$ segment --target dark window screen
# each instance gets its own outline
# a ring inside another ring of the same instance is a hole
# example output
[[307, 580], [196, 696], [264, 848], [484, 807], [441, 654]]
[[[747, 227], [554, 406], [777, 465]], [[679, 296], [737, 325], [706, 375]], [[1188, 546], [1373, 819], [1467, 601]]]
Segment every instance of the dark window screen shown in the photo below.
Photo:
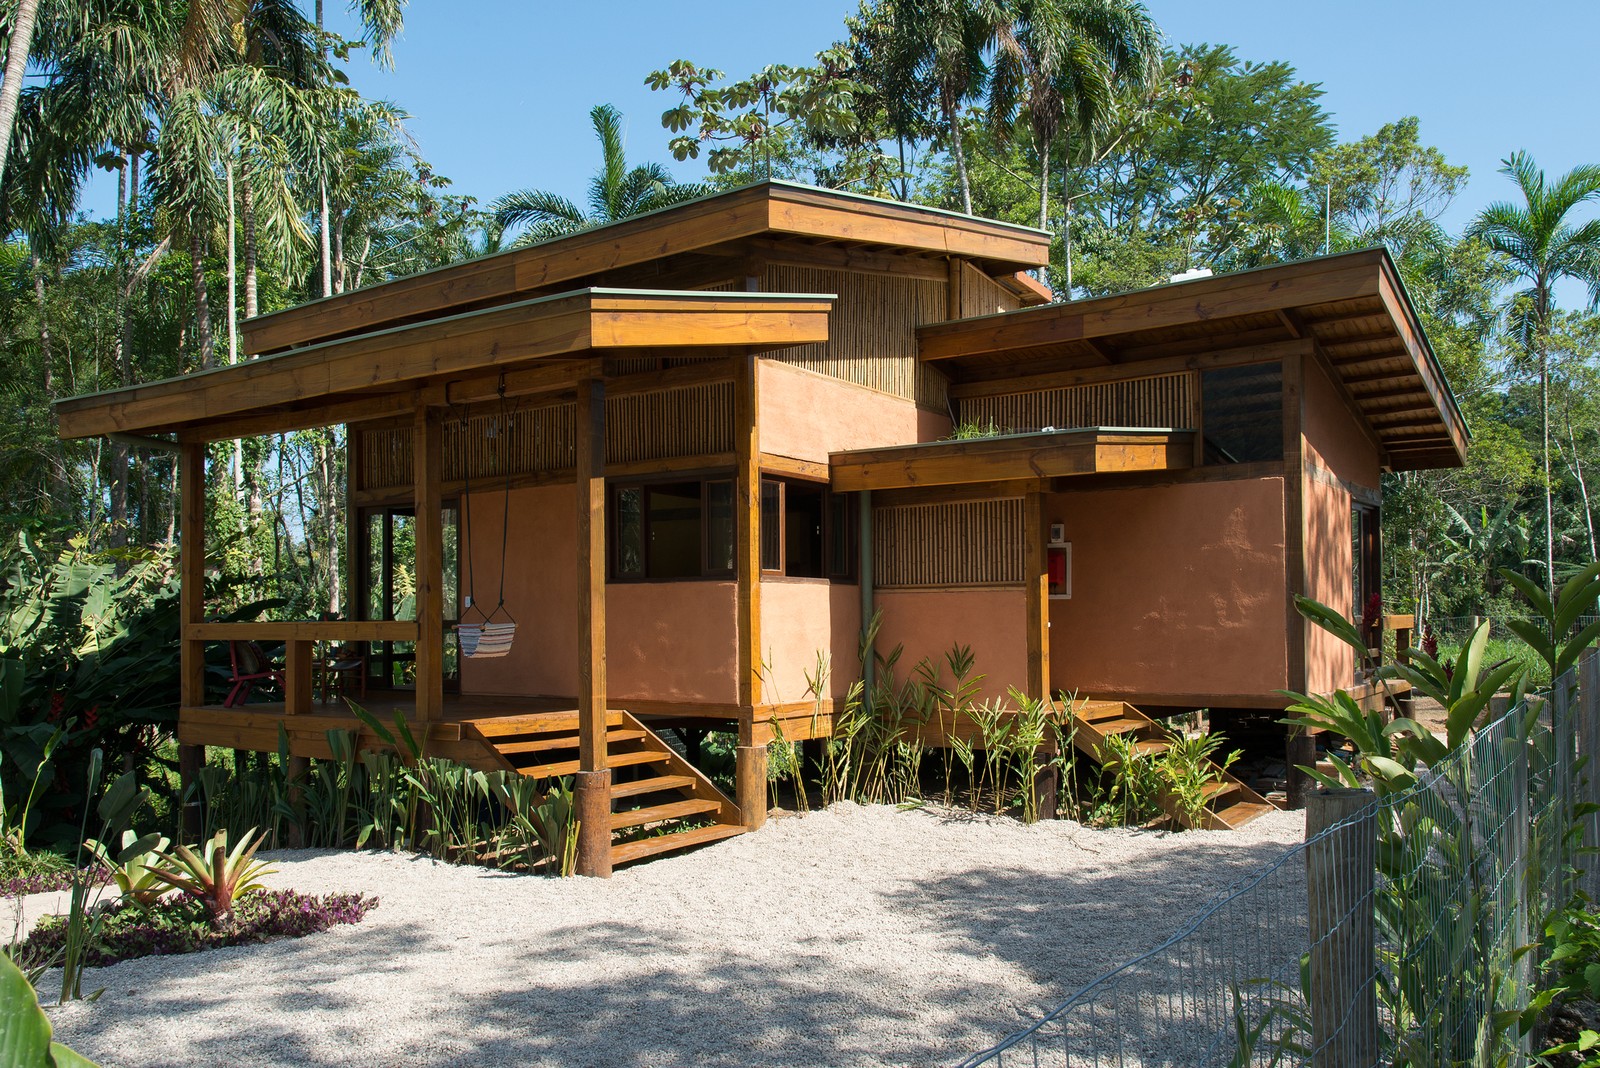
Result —
[[1202, 413], [1206, 464], [1216, 464], [1279, 461], [1284, 457], [1282, 421], [1283, 385], [1281, 363], [1272, 363], [1206, 370], [1201, 373]]

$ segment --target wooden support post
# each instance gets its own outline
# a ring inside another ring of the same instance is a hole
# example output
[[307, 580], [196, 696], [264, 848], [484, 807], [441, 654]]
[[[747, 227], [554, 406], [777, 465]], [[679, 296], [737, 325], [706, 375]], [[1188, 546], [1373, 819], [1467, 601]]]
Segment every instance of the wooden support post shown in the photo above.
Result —
[[576, 874], [587, 877], [608, 878], [612, 875], [611, 846], [611, 769], [605, 768], [596, 770], [581, 770], [576, 774], [575, 801], [578, 824], [576, 866]]
[[576, 477], [575, 494], [578, 556], [579, 740], [579, 828], [577, 874], [594, 877], [609, 877], [611, 870], [611, 777], [605, 740], [607, 703], [606, 622], [605, 602], [606, 586], [605, 400], [603, 382], [589, 377], [578, 385], [576, 404]]
[[285, 715], [309, 714], [312, 710], [313, 694], [313, 647], [310, 641], [295, 639], [285, 643]]
[[741, 744], [736, 750], [736, 799], [745, 827], [750, 830], [756, 830], [763, 826], [768, 812], [768, 754], [766, 746]]
[[1320, 790], [1311, 795], [1306, 811], [1307, 913], [1311, 943], [1308, 996], [1312, 1021], [1313, 1068], [1370, 1068], [1378, 1062], [1377, 979], [1374, 915], [1376, 812], [1372, 790]]
[[761, 561], [760, 556], [760, 508], [761, 488], [758, 413], [758, 366], [756, 356], [744, 358], [737, 368], [734, 382], [735, 460], [735, 534], [736, 542], [738, 661], [738, 702], [747, 715], [761, 701], [763, 690], [761, 671], [760, 602]]
[[1037, 819], [1044, 820], [1058, 819], [1059, 804], [1060, 768], [1058, 764], [1053, 763], [1036, 771], [1031, 786], [1034, 809]]
[[203, 832], [203, 800], [199, 792], [199, 773], [205, 762], [205, 746], [180, 744], [178, 748], [180, 781], [181, 817], [177, 832], [180, 844], [191, 844], [199, 841]]
[[415, 536], [415, 602], [417, 626], [415, 695], [417, 719], [423, 723], [440, 719], [443, 711], [443, 543], [441, 486], [442, 480], [442, 408], [426, 406], [417, 408], [413, 425]]
[[1043, 492], [1030, 491], [1025, 498], [1023, 523], [1024, 549], [1024, 578], [1026, 594], [1027, 695], [1034, 700], [1047, 700], [1050, 693], [1048, 567], [1046, 540], [1048, 535], [1045, 519]]
[[[179, 460], [181, 497], [179, 520], [180, 559], [180, 619], [183, 629], [204, 621], [205, 543], [205, 445], [190, 443], [182, 446]], [[191, 708], [205, 704], [205, 643], [191, 639], [186, 632], [181, 637], [180, 708]]]

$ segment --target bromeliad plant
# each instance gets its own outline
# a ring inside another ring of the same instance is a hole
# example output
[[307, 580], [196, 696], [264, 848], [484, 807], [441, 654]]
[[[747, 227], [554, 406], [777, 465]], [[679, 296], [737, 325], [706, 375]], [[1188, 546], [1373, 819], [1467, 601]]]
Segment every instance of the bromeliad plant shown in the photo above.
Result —
[[114, 850], [106, 844], [94, 839], [85, 842], [85, 848], [100, 866], [109, 872], [118, 889], [121, 898], [143, 908], [149, 908], [172, 887], [162, 879], [159, 867], [162, 856], [171, 844], [168, 838], [154, 833], [140, 837], [131, 829], [122, 833], [121, 846]]
[[265, 861], [256, 861], [254, 856], [261, 843], [255, 828], [250, 828], [229, 850], [226, 831], [219, 830], [208, 843], [197, 851], [181, 845], [170, 854], [158, 854], [159, 866], [150, 872], [158, 882], [179, 890], [205, 907], [213, 925], [225, 928], [233, 922], [235, 901], [245, 894], [265, 888], [261, 877], [273, 873]]

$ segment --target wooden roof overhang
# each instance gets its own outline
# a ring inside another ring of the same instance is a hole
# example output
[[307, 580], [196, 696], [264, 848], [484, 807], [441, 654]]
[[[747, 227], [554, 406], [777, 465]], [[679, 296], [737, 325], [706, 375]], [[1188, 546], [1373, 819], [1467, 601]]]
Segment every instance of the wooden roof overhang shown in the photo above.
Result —
[[831, 453], [830, 480], [835, 491], [882, 490], [963, 485], [974, 483], [1033, 482], [1045, 479], [1106, 473], [1165, 471], [1193, 466], [1195, 431], [1141, 428], [1079, 428], [946, 441]]
[[1165, 285], [1128, 293], [919, 327], [920, 359], [937, 365], [954, 379], [952, 397], [992, 395], [1142, 374], [1275, 359], [1308, 351], [1323, 363], [1393, 470], [1463, 466], [1470, 433], [1388, 253], [1377, 248]]
[[696, 252], [725, 251], [756, 240], [896, 251], [918, 256], [966, 258], [1031, 300], [1038, 300], [1037, 284], [1016, 280], [1014, 274], [1047, 264], [1050, 235], [1038, 230], [920, 206], [769, 180], [532, 245], [448, 266], [250, 319], [241, 327], [244, 352], [260, 354], [425, 317], [516, 300], [575, 285], [602, 273]]
[[470, 403], [498, 396], [561, 391], [598, 372], [600, 357], [635, 354], [728, 355], [827, 341], [832, 295], [700, 292], [681, 293], [589, 289], [368, 333], [167, 380], [62, 400], [55, 404], [61, 438], [177, 432], [184, 440], [208, 440], [374, 419], [411, 412], [421, 405]]

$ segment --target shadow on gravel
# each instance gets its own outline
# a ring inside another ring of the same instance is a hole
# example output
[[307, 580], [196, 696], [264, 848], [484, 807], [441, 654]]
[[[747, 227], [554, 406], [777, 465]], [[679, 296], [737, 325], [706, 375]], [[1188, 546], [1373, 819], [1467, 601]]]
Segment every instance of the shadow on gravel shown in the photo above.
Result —
[[[469, 929], [441, 898], [437, 925], [359, 927], [330, 952], [322, 937], [167, 959], [158, 989], [133, 962], [91, 974], [89, 985], [107, 987], [107, 997], [85, 1015], [64, 1018], [64, 1037], [112, 1065], [191, 1064], [349, 1068], [364, 1065], [753, 1066], [944, 1065], [987, 1046], [1052, 1002], [1182, 925], [1209, 897], [1283, 851], [1277, 843], [1145, 855], [1068, 874], [975, 867], [952, 874], [890, 883], [877, 891], [895, 926], [907, 925], [906, 943], [862, 936], [859, 916], [835, 915], [814, 891], [803, 935], [777, 940], [708, 939], [650, 917], [554, 928]], [[1286, 916], [1256, 915], [1234, 923], [1293, 942], [1301, 912]], [[225, 1032], [201, 1036], [185, 1028], [185, 1017], [207, 1010], [237, 1022]], [[96, 1034], [149, 1035], [148, 1049], [97, 1049]], [[250, 982], [225, 991], [205, 979], [243, 969]], [[797, 908], [778, 889], [769, 904], [775, 916]], [[372, 1038], [404, 1030], [418, 1036], [367, 1047]], [[1175, 972], [1161, 979], [1167, 991], [1195, 977]], [[912, 959], [933, 947], [948, 964]], [[1034, 985], [997, 981], [1016, 969]], [[1013, 968], [974, 967], [997, 958]], [[1091, 855], [1096, 836], [1086, 831], [1082, 842]]]

